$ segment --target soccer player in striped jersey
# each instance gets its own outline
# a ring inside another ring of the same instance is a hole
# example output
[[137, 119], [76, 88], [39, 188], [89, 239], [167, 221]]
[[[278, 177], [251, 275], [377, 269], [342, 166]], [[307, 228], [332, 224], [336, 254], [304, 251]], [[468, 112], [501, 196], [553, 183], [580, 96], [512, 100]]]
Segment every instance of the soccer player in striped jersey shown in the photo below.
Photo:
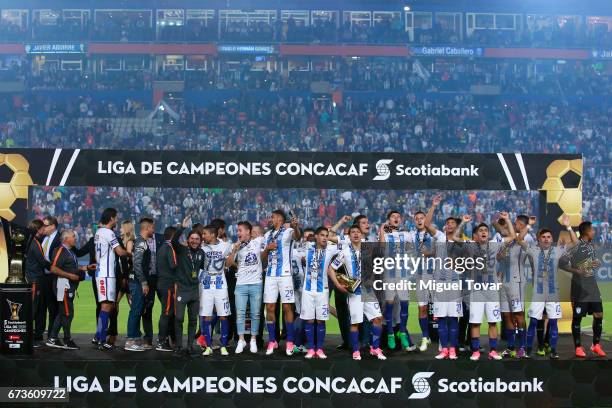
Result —
[[[328, 245], [327, 241], [329, 233], [326, 227], [319, 227], [315, 232], [315, 243], [310, 243], [306, 251], [306, 263], [304, 271], [304, 279], [302, 290], [301, 318], [305, 323], [305, 328], [308, 350], [305, 358], [310, 359], [316, 356], [321, 359], [327, 358], [323, 349], [326, 330], [326, 322], [329, 317], [329, 295], [327, 271], [330, 263], [339, 250], [336, 246]], [[316, 332], [316, 350], [314, 342], [314, 323], [317, 319]]]
[[271, 355], [278, 346], [275, 336], [276, 324], [275, 317], [276, 301], [280, 295], [287, 332], [286, 355], [291, 356], [294, 350], [294, 330], [293, 323], [294, 317], [292, 304], [295, 303], [294, 289], [291, 268], [291, 248], [293, 240], [299, 240], [301, 233], [298, 226], [298, 221], [296, 217], [291, 218], [289, 228], [285, 227], [286, 216], [283, 210], [274, 210], [271, 217], [273, 228], [264, 235], [263, 250], [262, 256], [268, 260], [264, 285], [264, 302], [266, 306], [266, 323], [269, 335], [269, 342], [265, 355]]
[[[338, 282], [335, 271], [344, 266], [349, 276], [355, 279], [361, 279], [361, 251], [362, 233], [359, 226], [353, 225], [349, 230], [350, 244], [338, 244], [339, 253], [328, 269], [328, 275], [336, 287], [343, 293], [348, 293], [348, 306], [350, 314], [350, 340], [353, 353], [352, 356], [354, 360], [361, 360], [359, 348], [359, 325], [363, 323], [363, 319], [364, 315], [371, 322], [372, 340], [372, 345], [370, 349], [370, 354], [377, 357], [380, 360], [387, 360], [380, 348], [380, 339], [382, 332], [382, 316], [380, 312], [380, 305], [376, 299], [372, 289], [365, 288], [361, 285], [356, 289], [354, 293], [349, 293], [346, 287]], [[362, 298], [362, 292], [369, 298], [365, 302]]]
[[217, 226], [209, 225], [204, 228], [202, 235], [206, 244], [203, 247], [205, 268], [201, 273], [199, 278], [200, 284], [200, 308], [199, 313], [200, 317], [204, 317], [203, 324], [203, 331], [207, 346], [203, 352], [204, 357], [212, 355], [211, 338], [210, 326], [213, 319], [213, 311], [214, 309], [221, 322], [221, 346], [220, 351], [223, 356], [229, 355], [227, 348], [229, 329], [229, 323], [227, 319], [231, 312], [225, 272], [225, 261], [231, 252], [231, 243], [226, 241], [219, 240], [217, 235], [218, 231]]
[[[499, 291], [491, 289], [480, 291], [472, 290], [470, 294], [470, 314], [472, 354], [470, 358], [474, 362], [480, 359], [480, 329], [485, 313], [487, 317], [490, 350], [488, 355], [488, 359], [499, 360], [503, 359], [497, 351], [497, 323], [501, 322], [500, 299]], [[484, 258], [483, 267], [473, 269], [474, 274], [473, 278], [476, 283], [486, 283], [490, 285], [499, 283], [496, 268], [496, 256], [499, 248], [502, 244], [490, 238], [488, 225], [481, 223], [475, 228], [475, 242], [467, 247], [470, 255], [475, 258]], [[508, 236], [503, 238], [503, 242], [507, 243], [517, 238], [507, 212], [501, 212], [500, 217], [508, 224], [509, 232]]]
[[97, 324], [97, 328], [95, 338], [97, 346], [102, 350], [109, 350], [113, 349], [113, 345], [109, 344], [106, 340], [110, 315], [115, 306], [116, 296], [116, 276], [115, 267], [116, 256], [131, 256], [131, 254], [121, 247], [115, 234], [112, 230], [117, 225], [117, 210], [113, 208], [106, 208], [102, 214], [99, 223], [99, 227], [94, 237], [95, 255], [97, 266], [95, 274], [96, 284], [98, 299], [101, 304], [101, 308]]
[[[438, 323], [440, 353], [436, 355], [435, 359], [457, 359], [457, 351], [459, 340], [459, 319], [464, 315], [462, 290], [449, 288], [441, 292], [433, 292], [433, 314]], [[440, 283], [457, 284], [463, 277], [463, 271], [458, 271], [456, 267], [447, 268], [445, 264], [446, 259], [452, 259], [454, 267], [456, 258], [463, 257], [465, 250], [461, 243], [461, 227], [472, 219], [465, 215], [460, 225], [455, 217], [448, 217], [445, 222], [445, 233], [441, 233], [431, 224], [427, 224], [428, 231], [435, 237], [435, 242], [432, 246], [433, 255], [441, 261], [435, 262], [434, 277], [435, 281]]]
[[525, 357], [530, 357], [538, 321], [542, 319], [544, 310], [546, 309], [550, 334], [550, 343], [551, 347], [550, 358], [555, 359], [559, 358], [556, 348], [558, 337], [558, 321], [562, 316], [558, 283], [558, 269], [559, 261], [567, 250], [579, 241], [569, 224], [569, 218], [565, 214], [562, 221], [570, 233], [571, 244], [567, 246], [554, 246], [552, 231], [548, 229], [541, 229], [538, 233], [538, 246], [530, 245], [524, 240], [525, 232], [521, 233], [517, 239], [518, 243], [525, 251], [533, 266], [533, 293], [530, 307], [528, 313], [530, 320], [527, 332], [527, 351]]
[[[414, 217], [416, 228], [408, 238], [410, 242], [414, 244], [414, 256], [419, 257], [426, 253], [433, 253], [433, 246], [435, 241], [444, 241], [446, 238], [444, 232], [438, 231], [432, 224], [433, 218], [436, 208], [440, 205], [442, 198], [439, 194], [433, 197], [432, 203], [427, 213], [417, 212]], [[431, 342], [429, 335], [429, 304], [433, 302], [433, 294], [426, 286], [427, 282], [432, 281], [434, 271], [432, 267], [420, 264], [416, 272], [417, 285], [416, 290], [419, 318], [419, 324], [422, 334], [421, 344], [418, 351], [425, 352]]]
[[310, 228], [305, 228], [302, 233], [302, 239], [298, 242], [293, 240], [292, 257], [292, 275], [294, 287], [295, 304], [294, 319], [293, 323], [295, 332], [294, 337], [294, 354], [301, 352], [306, 353], [307, 349], [303, 344], [305, 335], [304, 328], [303, 319], [301, 319], [302, 290], [305, 272], [305, 264], [308, 247], [311, 245], [310, 239], [314, 241], [314, 230]]
[[[526, 328], [525, 319], [525, 288], [526, 282], [525, 263], [527, 259], [527, 252], [514, 240], [503, 245], [497, 255], [498, 270], [502, 283], [500, 301], [502, 317], [508, 345], [506, 350], [502, 353], [502, 357], [516, 357], [521, 358], [525, 356], [526, 339], [525, 332]], [[536, 219], [521, 214], [515, 219], [514, 226], [515, 233], [519, 235], [524, 232], [524, 238], [527, 243], [534, 243], [533, 238], [528, 232]], [[501, 242], [504, 236], [508, 235], [507, 227], [504, 222], [500, 225], [501, 233], [496, 234], [497, 241]], [[518, 352], [514, 351], [517, 342], [519, 346]]]

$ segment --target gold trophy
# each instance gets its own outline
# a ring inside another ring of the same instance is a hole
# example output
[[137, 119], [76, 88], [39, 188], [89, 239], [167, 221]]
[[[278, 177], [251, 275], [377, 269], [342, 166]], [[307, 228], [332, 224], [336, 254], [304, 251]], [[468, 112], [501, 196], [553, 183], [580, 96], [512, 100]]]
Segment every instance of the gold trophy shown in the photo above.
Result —
[[12, 254], [9, 267], [8, 276], [5, 283], [10, 284], [21, 284], [26, 283], [24, 276], [24, 247], [26, 239], [25, 235], [19, 227], [13, 225], [9, 225], [12, 244]]
[[335, 272], [336, 278], [338, 282], [345, 286], [350, 293], [354, 293], [361, 284], [361, 280], [353, 278], [347, 275], [344, 271], [344, 267], [339, 269]]
[[8, 301], [11, 312], [11, 315], [10, 320], [13, 321], [17, 321], [19, 320], [19, 316], [18, 314], [20, 310], [22, 305], [18, 303], [12, 302], [10, 300], [6, 300]]

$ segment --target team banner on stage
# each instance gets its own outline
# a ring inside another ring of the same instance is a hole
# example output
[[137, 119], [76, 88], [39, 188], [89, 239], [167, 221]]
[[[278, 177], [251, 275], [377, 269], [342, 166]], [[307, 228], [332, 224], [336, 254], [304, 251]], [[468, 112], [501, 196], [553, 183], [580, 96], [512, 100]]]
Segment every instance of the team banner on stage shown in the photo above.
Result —
[[2, 151], [6, 157], [20, 155], [29, 166], [29, 174], [33, 185], [65, 186], [189, 187], [256, 188], [319, 188], [364, 189], [519, 190], [536, 190], [542, 188], [547, 176], [547, 167], [555, 160], [581, 160], [579, 155], [514, 154], [446, 154], [275, 152], [153, 151], [120, 150], [38, 149], [11, 149]]

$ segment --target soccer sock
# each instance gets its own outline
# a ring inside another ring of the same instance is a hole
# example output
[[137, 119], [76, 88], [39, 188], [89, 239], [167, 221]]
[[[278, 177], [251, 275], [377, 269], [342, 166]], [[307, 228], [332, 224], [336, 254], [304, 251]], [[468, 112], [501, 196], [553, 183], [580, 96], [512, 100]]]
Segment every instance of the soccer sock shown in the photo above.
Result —
[[445, 317], [442, 317], [438, 318], [438, 327], [439, 343], [442, 348], [447, 348], [448, 346], [448, 331], [447, 318]]
[[574, 342], [574, 344], [576, 348], [581, 346], [581, 323], [582, 317], [576, 316], [574, 316], [572, 320], [572, 334]]
[[294, 323], [294, 345], [298, 347], [302, 346], [303, 344], [304, 337], [305, 331], [305, 326], [306, 322], [299, 318], [296, 318], [293, 323]]
[[98, 328], [96, 334], [97, 339], [102, 342], [106, 342], [109, 318], [109, 312], [101, 310], [99, 315], [98, 322]]
[[321, 350], [323, 348], [325, 336], [326, 334], [326, 323], [323, 321], [319, 321], [321, 322], [317, 322], [317, 333], [316, 346], [317, 350]]
[[210, 321], [205, 319], [203, 322], [201, 330], [203, 335], [204, 335], [207, 347], [211, 347], [212, 346], [211, 337], [211, 333], [210, 329], [212, 321]]
[[205, 318], [204, 316], [200, 316], [199, 318], [200, 320], [200, 333], [201, 335], [205, 335], [204, 330], [205, 322]]
[[291, 342], [293, 343], [295, 335], [295, 331], [293, 322], [286, 322], [286, 327], [287, 339], [286, 337], [287, 342]]
[[221, 319], [221, 345], [222, 347], [226, 347], [228, 342], [229, 330], [229, 320], [225, 319]]
[[269, 340], [270, 342], [274, 342], [276, 341], [275, 334], [276, 326], [275, 322], [268, 322], [266, 323], [269, 336]]
[[[537, 321], [537, 326], [536, 330], [537, 334], [538, 346], [540, 348], [544, 346], [544, 321], [543, 319]], [[529, 345], [530, 349], [533, 346]]]
[[422, 332], [422, 336], [425, 338], [429, 338], [429, 329], [428, 318], [426, 317], [422, 318], [419, 318], [419, 324]]
[[449, 317], [448, 320], [448, 330], [451, 347], [456, 348], [458, 347], [459, 339], [458, 340], [459, 330], [459, 325], [458, 318], [454, 317]]
[[594, 316], [592, 325], [593, 333], [593, 345], [599, 344], [601, 338], [602, 330], [602, 323], [603, 319], [601, 318], [595, 318]]
[[497, 347], [497, 337], [489, 337], [489, 345], [490, 351], [495, 351]]
[[526, 347], [526, 343], [525, 330], [524, 328], [518, 328], [516, 335], [518, 344], [519, 344], [519, 347], [524, 348]]
[[216, 327], [219, 319], [217, 315], [215, 314], [213, 317], [211, 322], [210, 323], [210, 332], [211, 340], [213, 335], [215, 327]]
[[359, 333], [360, 332], [351, 330], [350, 332], [350, 336], [349, 337], [353, 353], [359, 351]]
[[408, 335], [407, 325], [408, 319], [408, 302], [406, 301], [401, 301], [400, 304], [400, 332], [405, 333]]
[[534, 337], [536, 334], [537, 327], [539, 326], [539, 320], [532, 318], [531, 317], [527, 331], [526, 340], [526, 346], [528, 350], [531, 350], [533, 346], [533, 341]]
[[557, 319], [549, 319], [548, 322], [548, 328], [550, 335], [550, 345], [553, 350], [556, 350], [557, 343], [558, 337], [558, 328]]
[[507, 344], [507, 348], [510, 350], [514, 350], [515, 346], [515, 337], [516, 333], [514, 328], [510, 329], [507, 328], [506, 331]]
[[547, 322], [546, 326], [546, 330], [544, 336], [544, 340], [543, 338], [544, 343], [542, 344], [550, 344], [550, 318]]
[[480, 341], [478, 337], [476, 337], [471, 339], [471, 347], [473, 352], [475, 352], [479, 351], [480, 347]]
[[382, 328], [383, 327], [372, 324], [371, 326], [372, 340], [372, 345], [374, 349], [379, 349], [380, 347], [380, 339], [382, 332]]
[[314, 323], [308, 322], [307, 320], [304, 325], [306, 334], [307, 346], [308, 349], [314, 349]]
[[386, 331], [387, 335], [391, 335], [394, 333], [393, 330], [393, 310], [394, 304], [392, 303], [385, 303], [385, 308], [384, 315], [386, 323]]

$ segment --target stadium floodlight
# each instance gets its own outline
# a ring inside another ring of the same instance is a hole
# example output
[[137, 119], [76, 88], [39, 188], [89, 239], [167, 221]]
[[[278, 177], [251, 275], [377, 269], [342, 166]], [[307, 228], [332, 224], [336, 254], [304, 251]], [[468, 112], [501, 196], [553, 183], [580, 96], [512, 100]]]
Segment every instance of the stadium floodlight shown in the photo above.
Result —
[[411, 10], [410, 6], [404, 6], [404, 11], [406, 11], [406, 12]]

